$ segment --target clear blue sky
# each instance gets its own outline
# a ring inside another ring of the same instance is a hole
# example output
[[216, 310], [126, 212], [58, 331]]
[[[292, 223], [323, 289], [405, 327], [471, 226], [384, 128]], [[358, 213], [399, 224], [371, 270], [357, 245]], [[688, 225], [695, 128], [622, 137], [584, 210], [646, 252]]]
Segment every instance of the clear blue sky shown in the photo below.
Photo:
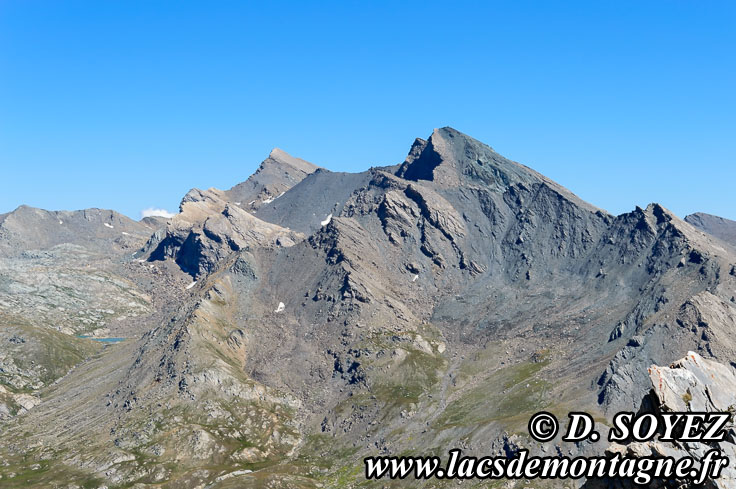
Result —
[[50, 209], [113, 208], [138, 219], [143, 208], [154, 206], [175, 210], [182, 195], [191, 187], [228, 187], [248, 177], [274, 146], [333, 170], [353, 171], [402, 161], [415, 136], [427, 137], [434, 127], [452, 126], [493, 146], [496, 150], [551, 177], [594, 204], [618, 214], [656, 200], [681, 216], [698, 210], [736, 218], [736, 2], [694, 1], [475, 2], [304, 2], [0, 0], [0, 212], [8, 212], [22, 203]]

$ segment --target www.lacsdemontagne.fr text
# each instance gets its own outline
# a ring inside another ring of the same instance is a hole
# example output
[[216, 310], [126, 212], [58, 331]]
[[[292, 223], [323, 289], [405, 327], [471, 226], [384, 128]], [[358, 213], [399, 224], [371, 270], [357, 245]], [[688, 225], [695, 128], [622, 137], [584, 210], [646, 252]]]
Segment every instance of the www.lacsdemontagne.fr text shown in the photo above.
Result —
[[364, 458], [366, 479], [403, 479], [411, 477], [418, 479], [560, 479], [601, 478], [616, 479], [620, 478], [631, 479], [637, 484], [645, 484], [657, 479], [689, 479], [700, 485], [708, 477], [717, 478], [730, 461], [717, 450], [709, 451], [698, 461], [690, 457], [675, 459], [671, 457], [628, 457], [617, 454], [611, 457], [545, 457], [529, 456], [528, 450], [520, 450], [513, 458], [501, 457], [479, 457], [462, 456], [461, 450], [453, 449], [448, 452], [447, 464], [443, 465], [440, 457], [402, 456], [385, 456]]

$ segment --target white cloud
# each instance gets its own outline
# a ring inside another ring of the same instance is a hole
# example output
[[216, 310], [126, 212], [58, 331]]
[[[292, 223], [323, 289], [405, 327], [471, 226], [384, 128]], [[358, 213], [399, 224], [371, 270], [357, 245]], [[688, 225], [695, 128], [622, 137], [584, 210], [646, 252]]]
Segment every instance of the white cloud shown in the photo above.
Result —
[[141, 211], [142, 218], [148, 217], [152, 217], [156, 216], [161, 217], [170, 218], [176, 215], [175, 213], [172, 213], [164, 209], [156, 208], [149, 207]]

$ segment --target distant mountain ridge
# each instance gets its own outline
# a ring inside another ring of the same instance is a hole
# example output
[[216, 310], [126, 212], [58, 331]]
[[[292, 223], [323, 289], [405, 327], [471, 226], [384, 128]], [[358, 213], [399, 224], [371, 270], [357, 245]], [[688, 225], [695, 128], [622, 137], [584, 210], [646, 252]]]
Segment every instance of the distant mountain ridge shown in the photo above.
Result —
[[736, 246], [736, 221], [705, 213], [699, 212], [686, 216], [685, 221], [700, 229], [729, 243]]
[[123, 248], [135, 248], [152, 233], [148, 220], [138, 222], [112, 210], [90, 209], [75, 211], [49, 211], [22, 205], [13, 211], [0, 216], [0, 247], [5, 247], [7, 251], [26, 249], [47, 249], [59, 244], [65, 243], [104, 246], [114, 245]]

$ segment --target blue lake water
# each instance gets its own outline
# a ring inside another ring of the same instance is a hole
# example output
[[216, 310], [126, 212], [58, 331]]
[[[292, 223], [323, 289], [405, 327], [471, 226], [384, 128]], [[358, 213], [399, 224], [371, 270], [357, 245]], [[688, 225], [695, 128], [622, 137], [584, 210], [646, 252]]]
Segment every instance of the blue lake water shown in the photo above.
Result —
[[86, 335], [80, 335], [77, 337], [82, 338], [87, 338], [96, 341], [106, 343], [115, 343], [120, 342], [125, 340], [127, 338], [117, 337], [93, 337]]

